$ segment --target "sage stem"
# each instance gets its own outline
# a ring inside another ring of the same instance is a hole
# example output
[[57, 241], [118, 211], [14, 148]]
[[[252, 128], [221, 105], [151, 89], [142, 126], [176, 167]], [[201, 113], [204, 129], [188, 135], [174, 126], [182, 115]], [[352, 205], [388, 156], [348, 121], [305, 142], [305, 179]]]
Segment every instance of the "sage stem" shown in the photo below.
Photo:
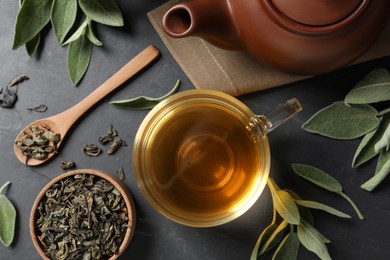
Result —
[[344, 193], [342, 192], [337, 193], [342, 196], [344, 198], [349, 202], [356, 212], [359, 218], [359, 219], [364, 220], [364, 217], [362, 213], [355, 203], [353, 202], [351, 198]]

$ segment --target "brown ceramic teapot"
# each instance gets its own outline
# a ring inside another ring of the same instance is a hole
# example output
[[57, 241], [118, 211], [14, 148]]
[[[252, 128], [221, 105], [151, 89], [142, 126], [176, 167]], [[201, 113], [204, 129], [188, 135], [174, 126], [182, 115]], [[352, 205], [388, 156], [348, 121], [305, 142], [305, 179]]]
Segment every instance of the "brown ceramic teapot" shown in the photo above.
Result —
[[390, 15], [390, 0], [193, 0], [189, 2], [181, 2], [175, 5], [164, 15], [162, 23], [165, 32], [172, 37], [198, 36], [221, 48], [233, 50], [245, 50], [257, 60], [266, 65], [292, 74], [307, 75], [319, 74], [331, 71], [348, 64], [364, 53], [377, 38], [383, 30]]

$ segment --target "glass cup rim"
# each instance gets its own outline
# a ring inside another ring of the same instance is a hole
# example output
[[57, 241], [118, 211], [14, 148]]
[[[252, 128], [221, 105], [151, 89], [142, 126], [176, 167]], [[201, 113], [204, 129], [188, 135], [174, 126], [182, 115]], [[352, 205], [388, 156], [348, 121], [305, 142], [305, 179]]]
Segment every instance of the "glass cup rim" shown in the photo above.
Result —
[[197, 100], [203, 100], [203, 102], [213, 102], [222, 103], [233, 109], [241, 112], [243, 116], [247, 118], [248, 124], [251, 117], [256, 116], [246, 105], [234, 97], [220, 91], [204, 89], [193, 89], [183, 91], [175, 94], [165, 99], [156, 106], [146, 115], [139, 128], [135, 137], [133, 147], [133, 167], [138, 187], [149, 203], [161, 214], [173, 221], [187, 226], [200, 227], [209, 227], [224, 224], [237, 218], [249, 210], [259, 198], [264, 188], [269, 174], [270, 162], [270, 150], [267, 135], [262, 135], [262, 141], [258, 142], [263, 155], [263, 164], [260, 170], [263, 174], [255, 186], [248, 195], [244, 202], [240, 202], [238, 207], [222, 213], [211, 216], [203, 215], [187, 217], [176, 213], [175, 209], [167, 205], [161, 205], [149, 184], [147, 177], [148, 173], [144, 172], [143, 165], [149, 162], [143, 162], [143, 158], [145, 154], [146, 146], [145, 141], [156, 126], [161, 118], [172, 110], [176, 106], [188, 105]]

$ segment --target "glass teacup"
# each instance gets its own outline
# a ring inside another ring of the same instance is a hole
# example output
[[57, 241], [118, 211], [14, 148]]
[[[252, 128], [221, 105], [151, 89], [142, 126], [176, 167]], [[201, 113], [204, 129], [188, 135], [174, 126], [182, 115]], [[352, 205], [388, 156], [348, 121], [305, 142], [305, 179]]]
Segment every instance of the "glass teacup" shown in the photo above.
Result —
[[220, 225], [235, 219], [244, 213], [257, 201], [265, 186], [269, 174], [270, 162], [270, 152], [267, 134], [302, 109], [298, 100], [292, 99], [278, 106], [265, 115], [256, 115], [245, 105], [234, 97], [218, 91], [194, 89], [181, 92], [167, 98], [150, 111], [141, 124], [135, 138], [133, 150], [133, 164], [138, 185], [146, 198], [155, 209], [165, 216], [174, 221], [188, 226], [205, 227]]

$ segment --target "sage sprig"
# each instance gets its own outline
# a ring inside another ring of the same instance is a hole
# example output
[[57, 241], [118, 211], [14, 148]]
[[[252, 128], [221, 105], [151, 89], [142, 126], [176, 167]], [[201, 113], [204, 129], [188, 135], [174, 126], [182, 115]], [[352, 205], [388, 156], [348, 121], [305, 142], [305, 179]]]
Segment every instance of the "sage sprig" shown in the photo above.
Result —
[[321, 170], [315, 167], [309, 165], [294, 163], [292, 167], [295, 173], [299, 176], [307, 180], [328, 191], [338, 194], [349, 202], [356, 212], [359, 218], [363, 221], [364, 217], [360, 210], [352, 200], [352, 199], [343, 192], [343, 188], [341, 184], [334, 178], [328, 174]]
[[160, 97], [156, 98], [151, 97], [141, 96], [135, 98], [122, 100], [114, 101], [113, 101], [109, 103], [113, 105], [121, 108], [139, 110], [144, 110], [151, 109], [164, 99], [172, 95], [177, 91], [181, 84], [181, 80], [177, 80], [177, 81], [174, 87], [166, 94]]
[[353, 157], [352, 164], [353, 168], [362, 165], [375, 157], [379, 157], [376, 168], [375, 175], [360, 187], [370, 192], [377, 187], [385, 178], [390, 172], [390, 167], [382, 167], [387, 164], [385, 156], [377, 156], [383, 152], [389, 150], [390, 142], [390, 107], [385, 108], [378, 113], [374, 106], [379, 102], [385, 106], [390, 99], [390, 74], [385, 68], [379, 68], [370, 72], [357, 83], [346, 96], [344, 100], [336, 102], [329, 106], [322, 109], [316, 113], [302, 125], [303, 129], [309, 132], [318, 134], [335, 139], [353, 139], [363, 137]]
[[3, 194], [5, 188], [11, 184], [10, 182], [7, 182], [1, 186], [0, 189], [0, 240], [6, 247], [10, 246], [14, 238], [15, 227], [16, 215], [16, 211], [13, 205], [9, 199]]
[[293, 260], [297, 259], [300, 243], [307, 249], [313, 252], [321, 259], [331, 259], [329, 255], [326, 243], [330, 243], [330, 240], [324, 237], [314, 226], [313, 216], [310, 209], [319, 209], [339, 217], [346, 218], [350, 218], [350, 216], [338, 210], [324, 204], [314, 201], [304, 200], [291, 190], [281, 189], [272, 178], [268, 178], [267, 184], [271, 193], [274, 208], [272, 221], [270, 225], [264, 229], [256, 242], [251, 255], [251, 260], [255, 260], [264, 259], [271, 250], [275, 249], [272, 259], [287, 260]]
[[[102, 42], [95, 35], [93, 29], [93, 22], [111, 26], [123, 26], [123, 18], [119, 7], [114, 0], [96, 0], [92, 1], [84, 0], [20, 0], [20, 8], [16, 20], [14, 40], [12, 49], [17, 49], [25, 44], [28, 55], [34, 56], [41, 41], [41, 31], [49, 24], [51, 24], [57, 39], [60, 44], [65, 45], [69, 44], [68, 54], [67, 58], [68, 72], [71, 80], [74, 85], [78, 84], [87, 71], [91, 58], [93, 45], [101, 46]], [[84, 22], [77, 26], [76, 23], [78, 14], [82, 14], [85, 18]]]

